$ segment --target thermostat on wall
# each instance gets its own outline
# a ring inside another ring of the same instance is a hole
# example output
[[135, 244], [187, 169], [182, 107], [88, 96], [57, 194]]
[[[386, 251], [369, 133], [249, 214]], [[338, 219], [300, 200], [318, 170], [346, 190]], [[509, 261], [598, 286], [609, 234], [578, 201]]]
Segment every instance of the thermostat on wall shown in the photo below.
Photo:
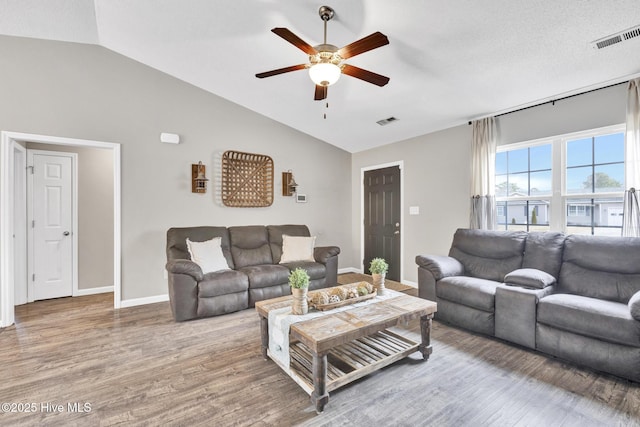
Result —
[[307, 201], [307, 196], [304, 194], [296, 194], [296, 202], [301, 203], [306, 203]]
[[180, 139], [179, 135], [170, 133], [161, 133], [160, 138], [162, 143], [178, 144], [180, 143]]

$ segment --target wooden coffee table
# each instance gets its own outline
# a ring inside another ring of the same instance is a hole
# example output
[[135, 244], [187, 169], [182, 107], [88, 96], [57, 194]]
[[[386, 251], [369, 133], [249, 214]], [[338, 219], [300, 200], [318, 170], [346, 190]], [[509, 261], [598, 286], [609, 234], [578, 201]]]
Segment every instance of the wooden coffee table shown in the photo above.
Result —
[[[437, 303], [412, 296], [403, 295], [366, 305], [291, 324], [289, 342], [290, 366], [284, 366], [275, 358], [271, 358], [310, 395], [318, 413], [322, 412], [328, 402], [329, 392], [403, 358], [416, 351], [420, 351], [425, 361], [432, 352], [430, 337], [432, 318], [437, 309]], [[262, 354], [266, 361], [270, 355], [268, 350], [269, 344], [269, 328], [268, 317], [271, 310], [280, 309], [290, 305], [292, 297], [287, 296], [258, 302], [254, 305], [261, 319]], [[420, 318], [421, 336], [421, 343], [416, 343], [387, 329]]]

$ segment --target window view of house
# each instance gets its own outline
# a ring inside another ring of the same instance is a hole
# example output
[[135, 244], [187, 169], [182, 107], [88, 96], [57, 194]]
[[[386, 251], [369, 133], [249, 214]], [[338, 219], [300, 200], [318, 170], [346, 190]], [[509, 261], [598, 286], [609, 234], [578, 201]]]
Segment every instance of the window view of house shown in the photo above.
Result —
[[586, 234], [619, 236], [622, 225], [624, 181], [624, 133], [616, 133], [566, 141], [566, 192], [567, 196], [566, 203], [566, 232], [573, 234]]
[[[564, 135], [546, 140], [499, 147], [496, 156], [496, 184], [497, 216], [499, 229], [534, 231], [556, 230], [571, 234], [583, 234], [620, 236], [622, 227], [624, 183], [624, 129], [617, 126], [576, 134]], [[553, 175], [556, 170], [563, 172]]]

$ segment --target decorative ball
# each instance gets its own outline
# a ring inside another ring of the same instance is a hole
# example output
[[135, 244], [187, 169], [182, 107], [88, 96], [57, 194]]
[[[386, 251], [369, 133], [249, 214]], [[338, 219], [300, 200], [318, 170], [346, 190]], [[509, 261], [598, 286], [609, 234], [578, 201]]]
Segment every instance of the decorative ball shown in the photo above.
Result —
[[347, 297], [347, 289], [344, 287], [339, 287], [335, 289], [334, 288], [333, 294], [338, 296], [340, 301], [345, 300]]
[[330, 296], [327, 292], [323, 291], [318, 291], [320, 292], [316, 292], [313, 296], [313, 303], [316, 305], [321, 305], [328, 304], [330, 300]]
[[347, 299], [357, 298], [358, 296], [358, 292], [356, 288], [350, 288], [347, 292]]
[[371, 283], [365, 282], [364, 286], [365, 286], [368, 292], [368, 293], [372, 293], [374, 289], [373, 285]]
[[360, 296], [364, 296], [368, 294], [369, 294], [369, 292], [365, 286], [361, 286], [357, 288], [358, 295]]
[[341, 301], [338, 295], [330, 295], [329, 298], [329, 303], [336, 303]]

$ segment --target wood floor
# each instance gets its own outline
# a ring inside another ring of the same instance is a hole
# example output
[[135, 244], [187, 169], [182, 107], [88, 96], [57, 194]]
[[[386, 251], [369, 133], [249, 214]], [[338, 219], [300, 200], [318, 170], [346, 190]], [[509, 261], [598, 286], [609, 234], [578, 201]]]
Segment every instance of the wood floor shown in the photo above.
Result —
[[[0, 331], [0, 401], [35, 405], [35, 413], [0, 413], [0, 425], [20, 426], [51, 425], [139, 425], [224, 426], [228, 425], [385, 426], [593, 426], [600, 425], [623, 426], [640, 425], [640, 385], [591, 371], [504, 343], [434, 322], [432, 338], [434, 353], [426, 364], [416, 354], [332, 393], [325, 413], [317, 415], [306, 394], [272, 362], [261, 359], [258, 315], [252, 309], [224, 316], [175, 324], [167, 302], [113, 311], [113, 294], [43, 301], [16, 308], [17, 325]], [[90, 412], [71, 412], [68, 403], [83, 409], [90, 405]], [[408, 325], [407, 334], [417, 336], [417, 325]]]

